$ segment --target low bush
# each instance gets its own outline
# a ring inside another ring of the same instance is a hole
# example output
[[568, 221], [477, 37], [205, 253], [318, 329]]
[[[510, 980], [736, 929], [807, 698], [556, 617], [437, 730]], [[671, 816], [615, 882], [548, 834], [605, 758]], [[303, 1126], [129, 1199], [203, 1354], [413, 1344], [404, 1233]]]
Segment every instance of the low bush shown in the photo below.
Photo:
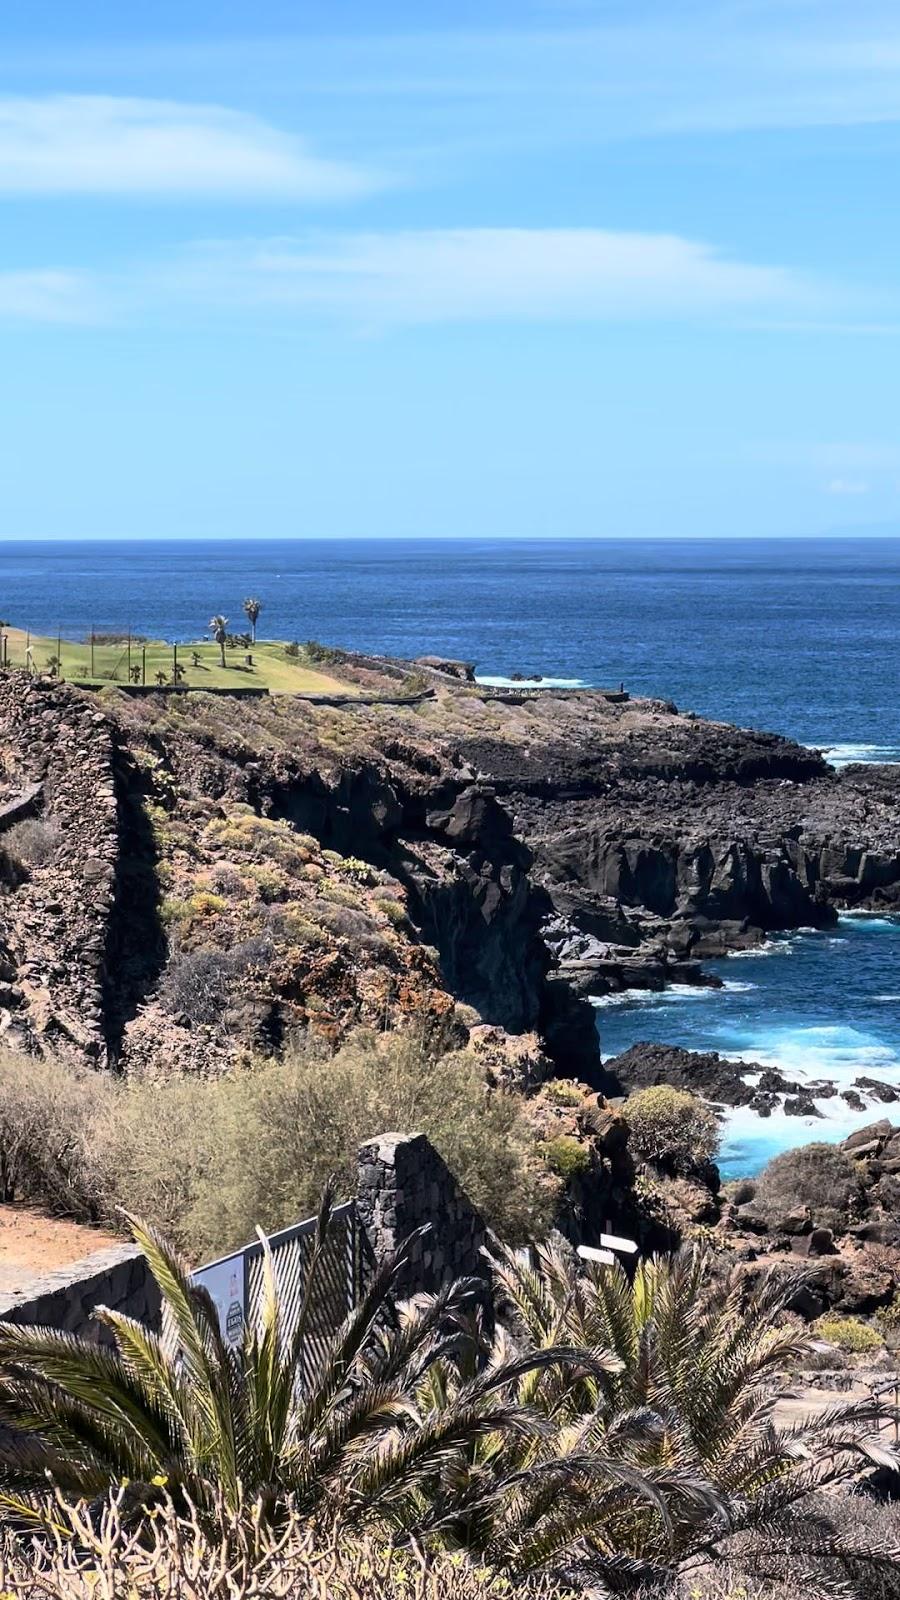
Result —
[[572, 1136], [560, 1134], [542, 1143], [540, 1147], [541, 1154], [549, 1169], [561, 1179], [568, 1180], [589, 1170], [591, 1165], [590, 1153], [586, 1146]]
[[80, 1072], [47, 1059], [27, 1058], [5, 1051], [0, 1052], [0, 1198], [5, 1203], [20, 1200], [38, 1202], [53, 1211], [93, 1221], [102, 1209], [102, 1195], [91, 1151], [91, 1132], [98, 1107], [106, 1103], [112, 1090], [111, 1080], [95, 1072]]
[[[252, 1238], [257, 1223], [272, 1231], [314, 1211], [327, 1176], [336, 1171], [343, 1192], [350, 1193], [359, 1145], [390, 1128], [425, 1131], [486, 1219], [506, 1238], [542, 1237], [553, 1221], [560, 1188], [538, 1155], [520, 1099], [487, 1089], [478, 1063], [466, 1052], [451, 1052], [414, 1034], [358, 1035], [350, 1038], [333, 1057], [320, 1044], [304, 1041], [286, 1056], [212, 1080], [188, 1077], [118, 1079], [96, 1072], [82, 1074], [62, 1064], [0, 1055], [0, 1196], [37, 1201], [81, 1220], [120, 1223], [118, 1206], [140, 1213], [162, 1227], [193, 1260], [209, 1258]], [[184, 958], [179, 970], [196, 1022], [225, 1001], [220, 968], [211, 975], [196, 958]]]
[[622, 1109], [629, 1127], [631, 1151], [640, 1159], [674, 1174], [688, 1174], [704, 1163], [714, 1159], [719, 1147], [719, 1125], [714, 1111], [701, 1100], [687, 1092], [665, 1085], [657, 1085], [638, 1091], [627, 1099]]
[[406, 907], [401, 901], [387, 897], [381, 897], [376, 899], [374, 903], [377, 910], [386, 917], [393, 927], [402, 927], [408, 920]]
[[309, 851], [287, 823], [256, 816], [252, 811], [234, 809], [228, 817], [212, 822], [207, 829], [211, 841], [219, 848], [227, 852], [238, 852], [273, 862], [292, 874], [308, 861]]
[[224, 913], [228, 908], [228, 903], [222, 896], [205, 889], [201, 889], [184, 898], [168, 897], [163, 901], [160, 912], [161, 919], [164, 924], [179, 928], [182, 933], [186, 933], [197, 924]]
[[882, 1348], [884, 1341], [878, 1330], [856, 1317], [825, 1316], [818, 1319], [815, 1325], [815, 1332], [817, 1337], [847, 1353], [863, 1353]]
[[546, 1579], [514, 1586], [478, 1563], [450, 1554], [427, 1559], [411, 1550], [396, 1549], [390, 1540], [322, 1533], [294, 1514], [275, 1540], [245, 1517], [243, 1533], [234, 1529], [229, 1540], [212, 1538], [189, 1514], [180, 1515], [169, 1505], [160, 1508], [138, 1541], [123, 1509], [124, 1492], [119, 1493], [90, 1520], [83, 1507], [52, 1500], [45, 1507], [46, 1530], [37, 1538], [10, 1539], [0, 1555], [0, 1584], [6, 1600], [94, 1600], [99, 1594], [114, 1600], [209, 1600], [258, 1600], [267, 1594], [285, 1600], [510, 1600], [514, 1593], [531, 1600], [564, 1600], [568, 1593]]
[[862, 1195], [854, 1163], [835, 1146], [823, 1143], [813, 1143], [782, 1153], [770, 1161], [756, 1181], [755, 1203], [766, 1216], [808, 1207], [815, 1225], [844, 1228], [857, 1211]]
[[160, 998], [169, 1011], [176, 1015], [184, 1014], [191, 1023], [209, 1024], [220, 1020], [235, 994], [237, 984], [255, 967], [264, 967], [272, 956], [272, 943], [264, 938], [242, 941], [228, 950], [203, 949], [191, 952], [178, 951], [171, 955], [160, 991]]
[[573, 1083], [564, 1079], [551, 1079], [543, 1085], [544, 1096], [554, 1105], [573, 1108], [583, 1106], [585, 1099], [583, 1092]]
[[52, 858], [59, 844], [61, 835], [59, 827], [50, 820], [29, 818], [14, 824], [2, 837], [3, 852], [10, 863], [27, 869], [41, 864]]
[[219, 1083], [210, 1110], [213, 1143], [220, 1153], [216, 1171], [200, 1181], [190, 1215], [193, 1235], [222, 1248], [251, 1235], [256, 1221], [271, 1230], [313, 1211], [327, 1175], [337, 1171], [346, 1190], [352, 1182], [359, 1145], [387, 1129], [424, 1130], [485, 1218], [507, 1238], [544, 1235], [554, 1215], [558, 1187], [543, 1177], [518, 1097], [487, 1091], [480, 1066], [465, 1052], [443, 1053], [413, 1033], [375, 1036], [359, 1032], [330, 1057], [313, 1042], [302, 1042], [282, 1061], [271, 1061]]

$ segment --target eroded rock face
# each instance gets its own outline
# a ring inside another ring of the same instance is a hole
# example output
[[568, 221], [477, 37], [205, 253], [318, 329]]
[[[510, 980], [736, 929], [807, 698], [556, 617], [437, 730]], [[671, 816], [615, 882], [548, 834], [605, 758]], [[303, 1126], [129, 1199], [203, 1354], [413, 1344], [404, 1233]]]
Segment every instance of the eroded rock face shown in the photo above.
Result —
[[3, 946], [2, 967], [8, 985], [0, 995], [0, 1037], [13, 1047], [52, 1049], [56, 1054], [98, 1062], [105, 1057], [105, 999], [108, 941], [115, 900], [119, 845], [113, 731], [106, 717], [90, 699], [47, 681], [33, 681], [24, 673], [0, 674], [0, 730], [7, 784], [35, 794], [33, 809], [47, 833], [46, 855], [25, 868], [20, 881], [7, 889], [0, 904]]
[[[60, 854], [5, 895], [0, 1000], [10, 1027], [69, 1033], [75, 1052], [126, 1058], [140, 1037], [142, 1063], [163, 1021], [156, 1009], [176, 948], [229, 950], [271, 933], [271, 904], [316, 928], [278, 937], [264, 979], [249, 976], [228, 1024], [259, 1049], [312, 1019], [336, 1036], [355, 1021], [370, 1022], [460, 999], [509, 1034], [537, 1031], [558, 1069], [600, 1083], [594, 1012], [583, 996], [627, 985], [703, 980], [704, 957], [759, 941], [768, 929], [831, 921], [837, 904], [893, 905], [900, 890], [899, 773], [883, 769], [831, 770], [818, 754], [782, 739], [681, 716], [664, 701], [611, 702], [589, 692], [501, 699], [436, 669], [434, 697], [414, 707], [366, 703], [327, 708], [288, 698], [238, 703], [198, 695], [102, 700], [73, 688], [7, 674], [0, 681], [0, 723], [10, 792], [41, 782], [43, 808], [61, 827]], [[309, 840], [309, 853], [271, 888], [252, 849], [230, 850], [239, 811]], [[167, 1050], [215, 1055], [176, 1015]], [[221, 868], [232, 889], [222, 894], [212, 882]]]

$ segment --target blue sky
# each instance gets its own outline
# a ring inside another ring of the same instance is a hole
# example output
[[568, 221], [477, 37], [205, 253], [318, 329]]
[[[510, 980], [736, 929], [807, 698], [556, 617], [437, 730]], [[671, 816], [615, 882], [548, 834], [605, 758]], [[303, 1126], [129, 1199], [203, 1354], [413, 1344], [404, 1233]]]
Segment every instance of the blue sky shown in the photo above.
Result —
[[900, 11], [887, 0], [649, 0], [418, 1], [215, 0], [29, 0], [0, 16], [0, 536], [9, 537], [483, 535], [780, 535], [900, 529]]

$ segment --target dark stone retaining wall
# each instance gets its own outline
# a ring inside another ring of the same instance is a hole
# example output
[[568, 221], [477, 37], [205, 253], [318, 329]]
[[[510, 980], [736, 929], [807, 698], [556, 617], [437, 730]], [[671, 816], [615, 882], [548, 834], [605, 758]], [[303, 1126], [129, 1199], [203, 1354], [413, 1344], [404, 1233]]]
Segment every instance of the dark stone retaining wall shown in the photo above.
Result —
[[482, 1218], [424, 1134], [386, 1133], [364, 1145], [359, 1152], [356, 1202], [359, 1219], [375, 1260], [381, 1260], [425, 1223], [431, 1230], [414, 1244], [400, 1286], [402, 1293], [432, 1292], [447, 1281], [461, 1275], [485, 1275], [485, 1265], [480, 1253], [487, 1232]]
[[156, 1329], [160, 1321], [160, 1297], [143, 1252], [135, 1245], [124, 1244], [104, 1249], [67, 1266], [44, 1274], [37, 1274], [18, 1291], [0, 1295], [0, 1320], [23, 1324], [48, 1326], [103, 1342], [106, 1331], [93, 1318], [94, 1307], [103, 1305], [128, 1315]]

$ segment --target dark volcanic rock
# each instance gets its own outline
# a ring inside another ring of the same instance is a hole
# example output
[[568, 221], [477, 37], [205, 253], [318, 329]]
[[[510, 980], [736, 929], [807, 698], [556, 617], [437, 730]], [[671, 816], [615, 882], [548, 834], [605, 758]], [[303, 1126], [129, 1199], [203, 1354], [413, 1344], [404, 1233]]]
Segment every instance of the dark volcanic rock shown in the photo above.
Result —
[[900, 1091], [894, 1086], [870, 1077], [862, 1076], [854, 1080], [854, 1087], [859, 1090], [864, 1091], [866, 1095], [883, 1103], [892, 1103], [900, 1099]]
[[621, 1054], [604, 1063], [604, 1075], [610, 1086], [606, 1092], [615, 1094], [659, 1084], [668, 1084], [722, 1104], [733, 1106], [751, 1104], [756, 1091], [744, 1082], [743, 1074], [755, 1070], [752, 1065], [730, 1062], [714, 1052], [704, 1053], [693, 1052], [677, 1047], [640, 1041]]

